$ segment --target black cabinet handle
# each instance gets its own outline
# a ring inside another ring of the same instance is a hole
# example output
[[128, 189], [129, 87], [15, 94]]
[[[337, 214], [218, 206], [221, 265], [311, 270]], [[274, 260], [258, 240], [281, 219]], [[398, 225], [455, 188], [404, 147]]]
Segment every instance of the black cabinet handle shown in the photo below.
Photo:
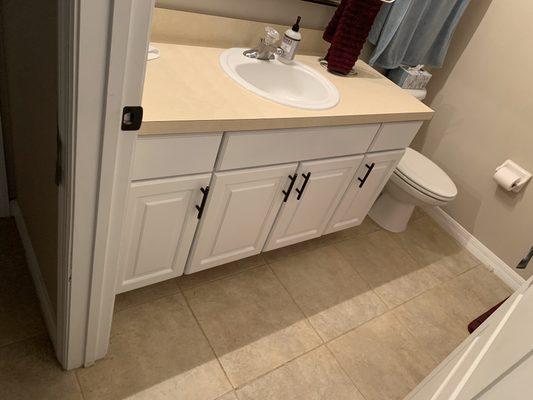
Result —
[[371, 163], [373, 164], [365, 164], [367, 168], [367, 171], [363, 178], [358, 177], [360, 178], [357, 179], [360, 181], [359, 188], [362, 188], [366, 182], [374, 167], [375, 167], [375, 163]]
[[284, 196], [283, 202], [287, 202], [294, 185], [297, 178], [297, 174], [293, 174], [295, 175], [289, 175], [290, 183], [288, 188], [287, 191], [283, 190], [282, 189], [282, 193], [286, 196]]
[[201, 219], [204, 210], [208, 195], [209, 191], [209, 186], [204, 187], [206, 188], [200, 188], [200, 192], [201, 191], [203, 195], [202, 200], [200, 205], [197, 205], [195, 206], [198, 211], [197, 219]]
[[520, 261], [517, 267], [519, 269], [524, 269], [526, 268], [533, 257], [533, 245], [529, 250], [528, 254]]
[[303, 178], [304, 176], [304, 181], [301, 188], [300, 189], [296, 189], [297, 194], [298, 192], [297, 200], [300, 200], [304, 192], [310, 178], [311, 174], [311, 172], [306, 173], [308, 174], [302, 174]]

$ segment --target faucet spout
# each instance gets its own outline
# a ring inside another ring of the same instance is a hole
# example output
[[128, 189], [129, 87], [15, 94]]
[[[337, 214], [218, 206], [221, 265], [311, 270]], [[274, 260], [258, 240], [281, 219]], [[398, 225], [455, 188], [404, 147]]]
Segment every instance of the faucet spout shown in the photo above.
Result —
[[275, 54], [282, 54], [283, 50], [279, 47], [275, 45], [279, 38], [279, 33], [274, 29], [270, 27], [265, 28], [266, 33], [265, 37], [260, 39], [259, 45], [255, 48], [244, 51], [243, 53], [246, 57], [253, 58], [266, 61], [271, 60], [275, 58]]

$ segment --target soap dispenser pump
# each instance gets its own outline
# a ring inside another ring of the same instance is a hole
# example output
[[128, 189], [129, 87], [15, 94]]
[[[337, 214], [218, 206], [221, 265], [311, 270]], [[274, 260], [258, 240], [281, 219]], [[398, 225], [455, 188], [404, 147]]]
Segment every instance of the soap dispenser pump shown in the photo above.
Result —
[[298, 16], [296, 23], [292, 27], [292, 29], [287, 29], [285, 32], [280, 46], [282, 50], [282, 54], [277, 58], [281, 61], [285, 63], [291, 63], [294, 59], [296, 52], [298, 46], [300, 42], [302, 37], [300, 31], [299, 33], [300, 28], [299, 24], [301, 20], [301, 16]]

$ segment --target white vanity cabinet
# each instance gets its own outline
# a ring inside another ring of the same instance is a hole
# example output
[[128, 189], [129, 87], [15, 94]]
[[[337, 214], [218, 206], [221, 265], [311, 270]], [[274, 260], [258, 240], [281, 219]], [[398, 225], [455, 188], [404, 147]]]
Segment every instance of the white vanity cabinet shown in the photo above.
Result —
[[330, 233], [359, 225], [368, 213], [374, 202], [382, 190], [406, 150], [396, 150], [398, 151], [380, 152], [366, 155], [354, 178], [350, 183], [340, 203], [333, 214], [324, 233]]
[[301, 162], [295, 176], [296, 180], [291, 193], [287, 196], [287, 200], [283, 205], [277, 218], [264, 249], [266, 251], [271, 250], [321, 236], [331, 216], [336, 208], [364, 157], [360, 156], [344, 157], [314, 161]]
[[119, 262], [120, 271], [116, 291], [122, 292], [181, 275], [196, 272], [340, 230], [360, 225], [422, 123], [415, 121], [360, 125], [172, 135], [155, 135], [138, 138], [130, 172], [130, 184], [120, 245]]
[[130, 187], [128, 200], [126, 205], [125, 220], [119, 258], [119, 264], [122, 274], [118, 282], [117, 293], [133, 289], [182, 275], [198, 222], [196, 205], [201, 204], [203, 197], [201, 190], [208, 185], [212, 174], [203, 174], [190, 176], [133, 182]]
[[202, 218], [195, 243], [191, 252], [186, 272], [191, 273], [257, 254], [261, 252], [285, 196], [283, 192], [288, 190], [290, 185], [289, 176], [293, 176], [296, 170], [297, 164], [292, 163], [268, 167], [254, 168], [225, 172], [216, 172], [213, 177], [205, 212]]

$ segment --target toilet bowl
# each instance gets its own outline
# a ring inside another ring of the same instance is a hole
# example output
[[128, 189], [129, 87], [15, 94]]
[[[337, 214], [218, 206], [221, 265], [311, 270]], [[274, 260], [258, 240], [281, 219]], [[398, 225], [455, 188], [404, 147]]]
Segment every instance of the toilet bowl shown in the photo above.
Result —
[[369, 212], [369, 216], [380, 226], [392, 232], [401, 232], [405, 230], [415, 207], [444, 206], [457, 196], [457, 189], [454, 183], [444, 171], [429, 159], [414, 150], [407, 148], [406, 152], [393, 173], [389, 181]]

